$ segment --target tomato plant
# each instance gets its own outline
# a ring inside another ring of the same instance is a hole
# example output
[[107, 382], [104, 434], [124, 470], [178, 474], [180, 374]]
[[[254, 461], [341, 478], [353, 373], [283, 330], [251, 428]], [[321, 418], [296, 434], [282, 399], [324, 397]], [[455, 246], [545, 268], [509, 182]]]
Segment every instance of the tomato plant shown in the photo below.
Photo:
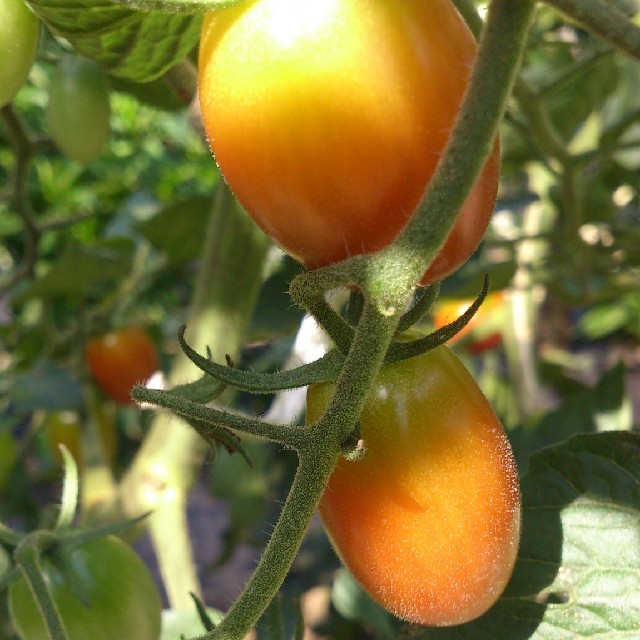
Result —
[[133, 386], [145, 382], [159, 367], [158, 355], [154, 344], [147, 332], [139, 327], [125, 327], [107, 333], [90, 340], [87, 345], [85, 354], [90, 371], [100, 388], [111, 398], [121, 404], [131, 404], [130, 392]]
[[[510, 446], [500, 423], [470, 374], [446, 345], [426, 353], [382, 368], [361, 417], [361, 431], [367, 454], [360, 461], [339, 460], [320, 503], [321, 516], [339, 556], [368, 593], [392, 613], [411, 622], [433, 626], [460, 624], [481, 615], [495, 602], [504, 589], [512, 571], [518, 547], [521, 509], [518, 477]], [[307, 402], [308, 420], [316, 420], [329, 401], [334, 386], [326, 383], [310, 386]]]
[[49, 97], [47, 108], [47, 117], [51, 133], [59, 149], [71, 159], [84, 163], [90, 163], [100, 156], [110, 136], [110, 108], [108, 87], [102, 73], [97, 65], [90, 60], [78, 57], [68, 57], [61, 61], [50, 80]]
[[[243, 3], [205, 16], [199, 58], [199, 82], [202, 113], [211, 148], [226, 181], [252, 217], [284, 250], [311, 269], [383, 248], [395, 238], [417, 206], [447, 142], [477, 53], [474, 39], [450, 0], [319, 0], [311, 5], [293, 0], [261, 0]], [[497, 141], [441, 252], [423, 278], [423, 284], [440, 280], [467, 260], [483, 236], [493, 209], [497, 188], [499, 156]]]
[[38, 45], [40, 30], [40, 23], [37, 17], [30, 11], [22, 0], [0, 0], [0, 51], [2, 51], [2, 65], [0, 65], [0, 107], [7, 105], [24, 83], [35, 60]]
[[[127, 544], [114, 537], [105, 537], [74, 547], [61, 547], [41, 560], [41, 567], [65, 626], [70, 640], [112, 640], [116, 638], [127, 638], [133, 640], [157, 640], [160, 632], [161, 602], [157, 589], [143, 561]], [[22, 640], [48, 640], [49, 636], [35, 600], [25, 579], [20, 577], [10, 585], [9, 604], [12, 622]]]
[[[502, 341], [502, 333], [501, 328], [507, 301], [505, 292], [501, 290], [489, 293], [478, 310], [473, 317], [454, 337], [449, 340], [447, 344], [463, 343], [466, 351], [475, 356], [498, 347]], [[433, 315], [434, 324], [436, 329], [440, 328], [452, 322], [465, 312], [472, 303], [474, 299], [443, 298], [436, 303]]]

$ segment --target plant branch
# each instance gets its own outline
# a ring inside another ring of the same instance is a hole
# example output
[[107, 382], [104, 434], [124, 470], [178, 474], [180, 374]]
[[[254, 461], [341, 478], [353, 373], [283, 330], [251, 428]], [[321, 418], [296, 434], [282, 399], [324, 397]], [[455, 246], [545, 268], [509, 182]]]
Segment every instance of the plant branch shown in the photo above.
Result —
[[626, 14], [612, 3], [604, 0], [544, 0], [548, 4], [554, 7], [606, 41], [640, 61], [640, 28], [633, 23]]

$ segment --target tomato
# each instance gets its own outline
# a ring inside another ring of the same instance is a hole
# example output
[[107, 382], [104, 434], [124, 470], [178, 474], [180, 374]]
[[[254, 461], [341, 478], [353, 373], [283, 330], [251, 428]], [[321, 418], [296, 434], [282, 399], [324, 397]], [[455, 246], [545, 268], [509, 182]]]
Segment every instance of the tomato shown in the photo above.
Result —
[[[448, 347], [441, 346], [425, 354], [383, 367], [361, 415], [361, 431], [367, 453], [360, 461], [339, 460], [320, 503], [319, 512], [338, 555], [369, 595], [398, 617], [422, 625], [439, 626], [460, 624], [480, 616], [495, 602], [504, 589], [513, 569], [519, 541], [521, 502], [517, 472], [511, 448], [497, 417], [467, 370]], [[327, 383], [310, 386], [307, 401], [308, 421], [316, 420], [329, 401], [334, 386]]]
[[[70, 548], [63, 547], [54, 555], [47, 556], [41, 560], [41, 566], [67, 631], [69, 640], [113, 640], [117, 638], [132, 640], [157, 640], [160, 634], [161, 602], [157, 589], [144, 563], [131, 547], [115, 537], [110, 536], [92, 541], [81, 546]], [[22, 640], [48, 640], [49, 636], [29, 586], [24, 578], [20, 577], [9, 586], [9, 605], [12, 622]], [[76, 585], [83, 599], [79, 598], [70, 585]]]
[[59, 64], [52, 77], [50, 83], [47, 116], [51, 133], [58, 148], [70, 158], [82, 163], [90, 163], [100, 156], [110, 136], [110, 108], [108, 88], [104, 76], [97, 65], [90, 60], [78, 57], [67, 57]]
[[[377, 251], [392, 242], [417, 206], [447, 141], [476, 55], [476, 43], [463, 20], [449, 0], [317, 0], [311, 3], [294, 0], [253, 0], [205, 15], [199, 53], [199, 88], [203, 120], [213, 154], [229, 186], [257, 224], [287, 252], [310, 269], [341, 261], [352, 255]], [[438, 281], [459, 267], [476, 248], [485, 231], [493, 209], [497, 188], [499, 157], [497, 142], [440, 254], [424, 276], [422, 284]]]
[[133, 385], [145, 383], [159, 367], [158, 357], [155, 346], [149, 335], [144, 329], [137, 327], [127, 327], [115, 330], [90, 340], [87, 345], [85, 355], [91, 372], [99, 387], [111, 398], [120, 404], [131, 404], [130, 393]]
[[9, 430], [4, 429], [0, 429], [0, 495], [4, 493], [8, 487], [13, 469], [18, 457], [18, 447], [16, 442]]
[[[477, 355], [497, 347], [502, 343], [502, 329], [507, 301], [505, 291], [497, 291], [489, 293], [476, 313], [466, 326], [447, 342], [451, 345], [457, 343], [463, 344], [466, 351], [473, 355]], [[436, 329], [440, 328], [454, 321], [467, 310], [474, 300], [466, 299], [443, 298], [436, 303], [433, 315], [434, 324]]]
[[37, 17], [30, 11], [22, 0], [0, 0], [0, 50], [2, 54], [2, 63], [0, 67], [0, 108], [9, 103], [25, 82], [36, 57], [40, 31], [40, 23]]
[[[77, 413], [73, 411], [55, 411], [48, 414], [43, 422], [42, 429], [47, 445], [48, 452], [53, 456], [57, 465], [62, 466], [63, 459], [59, 447], [61, 443], [69, 450], [79, 468], [83, 468], [84, 460], [82, 448], [82, 434], [83, 426]], [[102, 447], [107, 461], [111, 463], [115, 458], [117, 438], [115, 425], [106, 412], [101, 410], [95, 417]]]

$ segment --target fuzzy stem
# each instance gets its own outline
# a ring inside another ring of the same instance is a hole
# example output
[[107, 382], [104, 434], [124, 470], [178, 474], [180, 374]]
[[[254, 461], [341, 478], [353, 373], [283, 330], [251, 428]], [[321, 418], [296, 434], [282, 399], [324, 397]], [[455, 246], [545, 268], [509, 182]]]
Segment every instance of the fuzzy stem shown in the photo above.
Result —
[[601, 37], [617, 48], [625, 52], [640, 61], [640, 28], [633, 23], [623, 11], [616, 7], [614, 3], [603, 0], [544, 0], [549, 4], [576, 21], [595, 34]]
[[40, 547], [49, 543], [49, 537], [42, 538], [38, 533], [26, 538], [16, 549], [14, 558], [36, 601], [40, 612], [45, 622], [50, 640], [68, 640], [68, 636], [61, 616], [48, 585], [43, 576], [40, 564]]

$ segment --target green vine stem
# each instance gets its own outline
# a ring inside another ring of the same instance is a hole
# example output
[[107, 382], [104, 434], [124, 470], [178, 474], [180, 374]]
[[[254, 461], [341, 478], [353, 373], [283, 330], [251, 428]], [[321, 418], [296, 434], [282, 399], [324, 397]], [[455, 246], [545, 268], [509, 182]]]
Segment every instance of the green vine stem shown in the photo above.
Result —
[[[152, 511], [148, 524], [171, 607], [178, 610], [192, 610], [193, 604], [189, 592], [199, 595], [200, 587], [193, 561], [186, 517], [186, 499], [208, 445], [193, 429], [168, 412], [159, 412], [133, 463], [120, 483], [115, 501], [102, 516], [110, 520], [135, 516], [143, 512]], [[189, 332], [196, 345], [203, 350], [208, 346], [216, 359], [223, 360], [226, 353], [235, 357], [243, 343], [262, 279], [263, 263], [269, 241], [236, 204], [224, 183], [220, 181], [218, 186], [188, 320]], [[175, 358], [169, 378], [169, 387], [182, 384], [196, 376], [198, 370], [182, 352]]]
[[38, 532], [28, 536], [17, 547], [14, 554], [14, 558], [23, 576], [27, 582], [37, 603], [47, 628], [50, 640], [68, 640], [68, 636], [61, 617], [46, 580], [44, 579], [40, 565], [40, 554], [42, 549], [50, 545], [53, 539], [51, 535], [46, 532]]
[[605, 0], [544, 0], [549, 4], [576, 21], [617, 48], [640, 60], [640, 28], [633, 23], [626, 14], [612, 3]]
[[255, 571], [242, 593], [212, 633], [201, 636], [196, 640], [241, 640], [250, 630], [276, 594], [290, 568], [340, 452], [340, 445], [350, 434], [358, 420], [368, 392], [383, 361], [386, 350], [396, 328], [398, 317], [390, 317], [380, 314], [375, 304], [367, 303], [343, 368], [338, 380], [335, 393], [326, 410], [316, 424], [308, 425], [305, 438], [301, 438], [296, 447], [299, 457], [299, 463], [295, 478], [276, 525]]

